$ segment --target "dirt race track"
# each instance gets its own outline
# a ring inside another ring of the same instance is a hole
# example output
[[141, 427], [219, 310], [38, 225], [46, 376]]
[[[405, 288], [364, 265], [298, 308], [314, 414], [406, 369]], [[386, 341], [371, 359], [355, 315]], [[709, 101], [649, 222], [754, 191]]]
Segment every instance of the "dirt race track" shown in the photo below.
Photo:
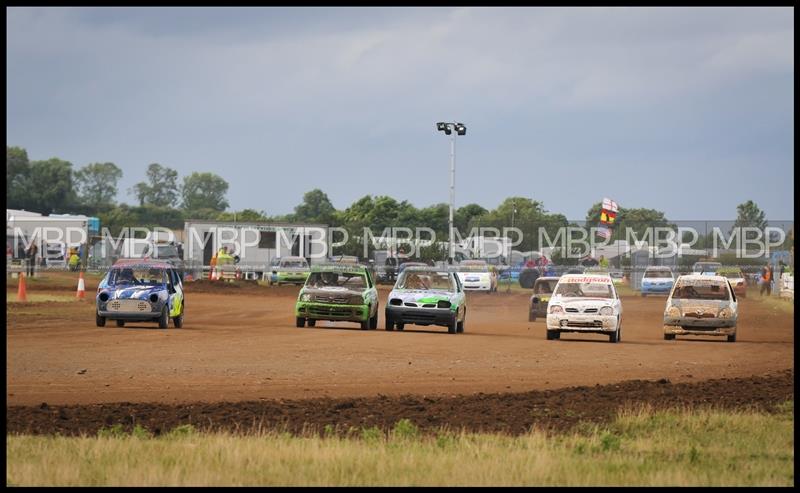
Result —
[[[564, 333], [560, 341], [546, 341], [543, 321], [527, 322], [528, 294], [521, 291], [491, 294], [469, 293], [466, 333], [450, 335], [444, 327], [406, 326], [405, 332], [385, 332], [382, 309], [378, 330], [361, 331], [355, 323], [319, 322], [315, 328], [295, 328], [292, 309], [299, 288], [289, 286], [270, 288], [253, 285], [224, 286], [190, 282], [187, 287], [185, 325], [180, 329], [159, 330], [154, 323], [130, 324], [120, 329], [112, 322], [103, 328], [95, 327], [93, 301], [73, 302], [7, 303], [7, 402], [11, 406], [111, 403], [174, 403], [383, 396], [410, 394], [439, 397], [460, 394], [520, 392], [641, 380], [668, 379], [674, 383], [793, 372], [793, 315], [752, 299], [741, 300], [737, 343], [726, 343], [724, 338], [680, 337], [674, 341], [664, 341], [660, 327], [665, 297], [623, 297], [622, 343], [612, 345], [604, 335]], [[96, 287], [87, 282], [87, 298], [91, 300]], [[380, 301], [386, 300], [389, 288], [380, 287]], [[61, 296], [70, 295], [70, 289], [49, 292]], [[9, 285], [7, 295], [14, 300], [14, 285]]]

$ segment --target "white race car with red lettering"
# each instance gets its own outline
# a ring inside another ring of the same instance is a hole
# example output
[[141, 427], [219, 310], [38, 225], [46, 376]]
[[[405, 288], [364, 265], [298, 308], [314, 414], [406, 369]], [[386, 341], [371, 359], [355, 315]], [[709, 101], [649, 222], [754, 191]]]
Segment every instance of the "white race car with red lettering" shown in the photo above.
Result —
[[621, 340], [621, 323], [622, 305], [612, 279], [609, 275], [589, 274], [567, 274], [560, 278], [549, 301], [547, 319], [547, 340], [559, 339], [561, 332], [582, 332], [607, 334], [613, 344]]

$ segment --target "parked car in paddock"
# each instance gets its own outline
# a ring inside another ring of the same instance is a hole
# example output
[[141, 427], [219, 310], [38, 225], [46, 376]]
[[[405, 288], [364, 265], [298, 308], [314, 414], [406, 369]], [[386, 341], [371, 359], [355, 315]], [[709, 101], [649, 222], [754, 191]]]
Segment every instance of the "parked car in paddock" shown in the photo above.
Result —
[[458, 276], [464, 290], [471, 291], [480, 291], [493, 292], [497, 291], [497, 273], [493, 271], [485, 260], [463, 260], [456, 268]]
[[724, 266], [718, 269], [717, 274], [726, 278], [733, 289], [735, 295], [740, 298], [745, 298], [747, 291], [747, 282], [744, 274], [741, 268], [737, 267]]
[[99, 284], [96, 296], [96, 326], [104, 327], [107, 320], [115, 320], [118, 327], [123, 327], [126, 322], [158, 322], [160, 328], [167, 328], [171, 317], [175, 327], [180, 328], [183, 324], [185, 306], [184, 295], [181, 279], [177, 268], [170, 263], [159, 261], [136, 259], [121, 259], [111, 267]]
[[408, 266], [400, 273], [392, 291], [389, 295], [385, 310], [385, 327], [387, 331], [402, 330], [407, 323], [425, 326], [432, 325], [445, 326], [451, 334], [464, 332], [467, 305], [463, 287], [457, 275], [450, 270], [427, 266]]
[[363, 330], [377, 328], [379, 307], [377, 292], [370, 269], [362, 265], [346, 264], [333, 264], [331, 265], [312, 266], [306, 282], [299, 292], [295, 309], [296, 327], [304, 327], [307, 322], [309, 327], [314, 327], [317, 320], [358, 322]]
[[560, 278], [558, 277], [540, 277], [536, 279], [533, 288], [533, 293], [530, 300], [529, 317], [529, 321], [533, 322], [538, 317], [546, 317], [548, 304], [551, 296]]
[[692, 270], [694, 274], [698, 274], [711, 276], [716, 275], [717, 270], [721, 267], [721, 262], [705, 261], [697, 261], [693, 266]]
[[675, 285], [667, 301], [664, 314], [663, 327], [665, 340], [673, 340], [678, 335], [697, 335], [726, 336], [728, 342], [735, 342], [738, 314], [738, 305], [737, 298], [727, 278], [720, 276], [710, 276], [703, 274], [681, 275], [676, 281]]
[[622, 305], [616, 289], [610, 276], [594, 274], [566, 274], [560, 277], [549, 302], [547, 313], [547, 340], [559, 339], [562, 332], [576, 332], [605, 334], [609, 336], [610, 342], [615, 343], [621, 341], [621, 327]]
[[270, 273], [269, 283], [274, 285], [289, 284], [304, 284], [310, 272], [310, 268], [308, 262], [304, 257], [296, 256], [288, 256], [273, 259], [270, 266]]
[[645, 297], [649, 294], [661, 294], [668, 295], [674, 284], [674, 275], [672, 271], [669, 267], [657, 266], [651, 266], [646, 268], [642, 278], [640, 292], [642, 297]]

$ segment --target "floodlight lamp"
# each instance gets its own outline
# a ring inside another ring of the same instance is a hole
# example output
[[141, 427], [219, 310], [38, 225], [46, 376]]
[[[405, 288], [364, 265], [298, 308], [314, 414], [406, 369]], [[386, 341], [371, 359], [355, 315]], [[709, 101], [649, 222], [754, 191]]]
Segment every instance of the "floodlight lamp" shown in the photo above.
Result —
[[446, 123], [442, 122], [438, 122], [437, 125], [437, 130], [442, 131], [446, 131], [447, 127]]

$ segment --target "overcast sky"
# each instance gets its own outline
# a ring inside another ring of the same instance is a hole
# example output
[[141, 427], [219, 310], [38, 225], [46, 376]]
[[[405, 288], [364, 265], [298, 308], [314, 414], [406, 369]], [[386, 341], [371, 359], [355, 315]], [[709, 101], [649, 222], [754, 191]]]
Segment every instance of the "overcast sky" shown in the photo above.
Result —
[[456, 142], [456, 207], [475, 202], [490, 209], [512, 194], [541, 200], [547, 210], [582, 220], [591, 204], [608, 195], [624, 207], [656, 208], [672, 219], [735, 219], [737, 204], [752, 198], [771, 219], [793, 220], [794, 10], [787, 8], [7, 8], [7, 145], [25, 147], [31, 160], [59, 157], [80, 167], [92, 162], [115, 162], [124, 172], [118, 200], [135, 203], [126, 190], [142, 179], [149, 162], [176, 168], [180, 177], [196, 171], [217, 173], [230, 183], [228, 199], [233, 209], [251, 208], [273, 214], [290, 213], [308, 190], [321, 187], [340, 210], [366, 194], [389, 195], [421, 207], [449, 200], [450, 139], [434, 128], [438, 120], [465, 122], [468, 132]]

